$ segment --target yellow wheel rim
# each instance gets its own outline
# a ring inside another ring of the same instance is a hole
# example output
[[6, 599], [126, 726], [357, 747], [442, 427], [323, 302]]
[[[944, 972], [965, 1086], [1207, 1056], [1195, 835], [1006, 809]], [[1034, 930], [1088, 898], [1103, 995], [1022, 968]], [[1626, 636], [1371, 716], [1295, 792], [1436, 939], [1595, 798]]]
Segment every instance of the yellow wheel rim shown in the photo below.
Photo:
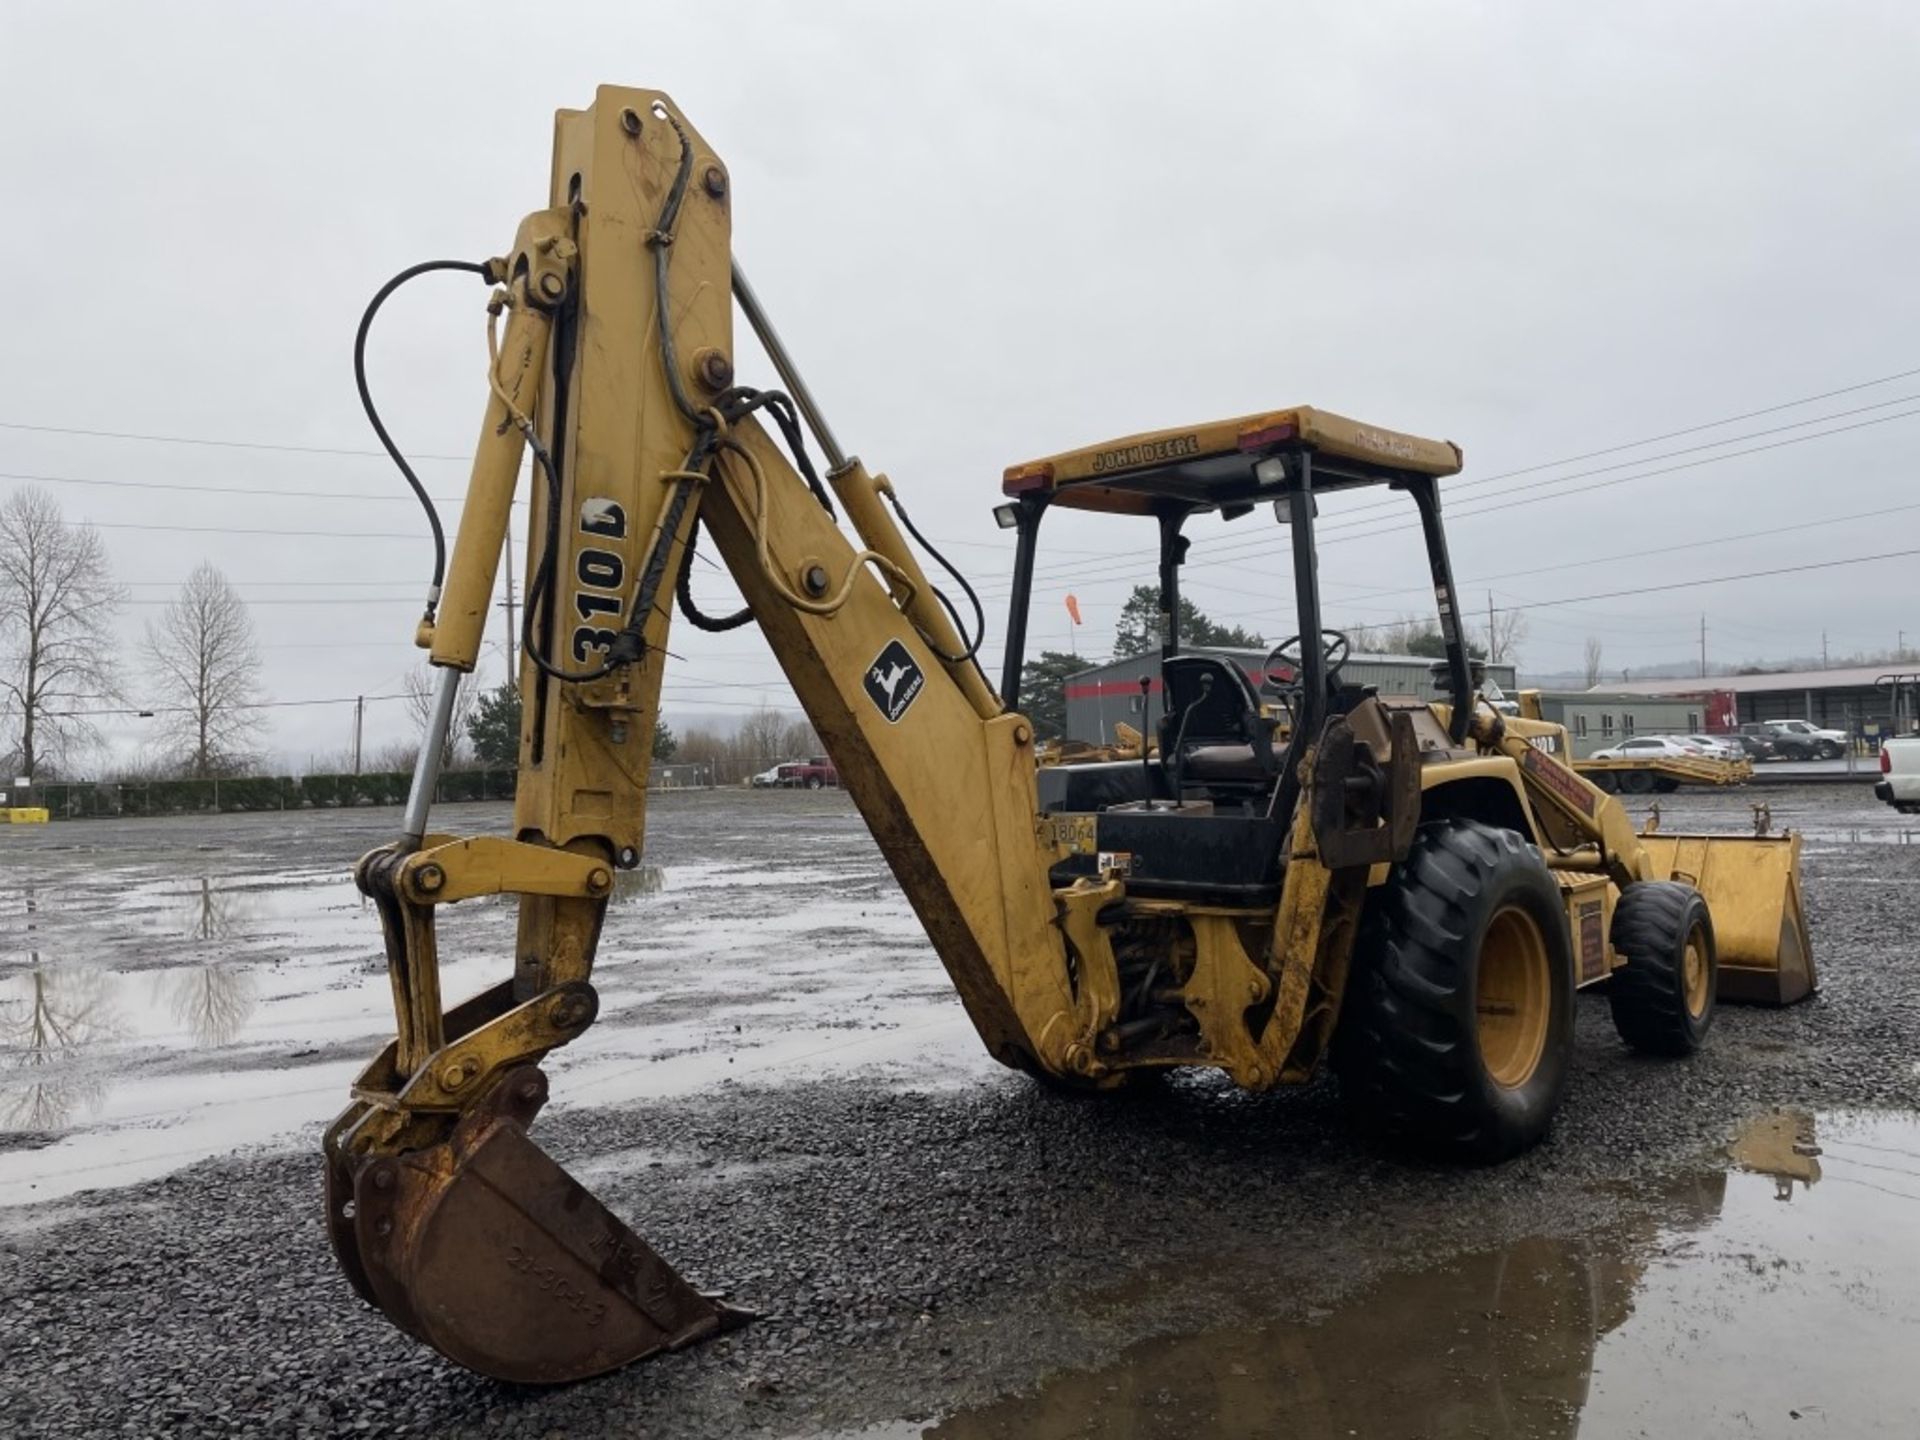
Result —
[[1706, 939], [1700, 927], [1695, 925], [1688, 933], [1683, 958], [1683, 980], [1685, 1005], [1690, 1016], [1697, 1019], [1704, 1014], [1710, 999], [1710, 976]]
[[1514, 906], [1496, 912], [1484, 938], [1479, 957], [1476, 995], [1478, 1044], [1483, 1063], [1495, 1083], [1508, 1089], [1523, 1085], [1532, 1077], [1544, 1053], [1551, 1009], [1551, 980], [1546, 942], [1534, 917]]

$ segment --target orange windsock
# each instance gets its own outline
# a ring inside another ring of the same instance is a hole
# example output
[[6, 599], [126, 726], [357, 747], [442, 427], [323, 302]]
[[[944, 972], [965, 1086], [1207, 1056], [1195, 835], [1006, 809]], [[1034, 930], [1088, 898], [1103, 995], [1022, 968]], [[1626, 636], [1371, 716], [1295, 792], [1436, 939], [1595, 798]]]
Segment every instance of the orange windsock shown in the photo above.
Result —
[[1081, 612], [1076, 597], [1070, 593], [1065, 598], [1066, 608], [1074, 625], [1079, 625], [1083, 623]]

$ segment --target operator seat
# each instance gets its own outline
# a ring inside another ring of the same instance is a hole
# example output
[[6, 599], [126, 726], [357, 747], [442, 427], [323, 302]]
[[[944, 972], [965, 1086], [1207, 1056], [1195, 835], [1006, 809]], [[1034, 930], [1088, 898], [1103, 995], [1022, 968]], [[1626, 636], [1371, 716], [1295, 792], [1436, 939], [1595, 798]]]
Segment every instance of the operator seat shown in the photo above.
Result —
[[1262, 715], [1259, 697], [1247, 675], [1238, 665], [1211, 655], [1175, 655], [1162, 662], [1162, 680], [1165, 704], [1160, 726], [1160, 752], [1184, 782], [1262, 784], [1278, 773], [1279, 757], [1272, 746], [1276, 722]]

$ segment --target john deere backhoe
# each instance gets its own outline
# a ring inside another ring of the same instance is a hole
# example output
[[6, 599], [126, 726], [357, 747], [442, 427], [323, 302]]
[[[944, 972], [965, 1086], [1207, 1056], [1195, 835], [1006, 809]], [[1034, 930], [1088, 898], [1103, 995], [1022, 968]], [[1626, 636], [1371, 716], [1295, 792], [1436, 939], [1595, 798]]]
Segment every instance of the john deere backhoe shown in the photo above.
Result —
[[[501, 1379], [547, 1383], [591, 1375], [725, 1329], [743, 1314], [694, 1290], [527, 1138], [548, 1090], [538, 1062], [592, 1024], [594, 952], [616, 872], [640, 861], [650, 747], [674, 608], [701, 631], [755, 622], [771, 645], [993, 1056], [1050, 1084], [1099, 1093], [1178, 1067], [1214, 1067], [1251, 1090], [1305, 1082], [1330, 1063], [1359, 1114], [1397, 1140], [1479, 1162], [1526, 1148], [1549, 1126], [1567, 1080], [1574, 990], [1605, 984], [1620, 1034], [1638, 1050], [1680, 1057], [1703, 1042], [1719, 996], [1786, 1004], [1814, 986], [1794, 837], [1637, 836], [1621, 806], [1570, 770], [1563, 731], [1479, 704], [1455, 602], [1437, 481], [1461, 468], [1458, 448], [1303, 407], [1131, 436], [1010, 468], [997, 514], [1018, 540], [1004, 666], [997, 693], [906, 536], [917, 536], [890, 483], [841, 451], [731, 254], [727, 168], [663, 93], [604, 87], [589, 108], [557, 115], [551, 194], [499, 259], [414, 266], [422, 269], [471, 269], [489, 284], [489, 397], [456, 539], [416, 636], [441, 675], [399, 841], [363, 857], [355, 874], [383, 920], [398, 1036], [361, 1076], [325, 1139], [328, 1226], [341, 1267], [366, 1301], [456, 1362]], [[1057, 506], [1130, 514], [1156, 529], [1165, 644], [1143, 680], [1165, 717], [1139, 757], [1039, 769], [1018, 686], [1040, 527]], [[1420, 519], [1446, 646], [1444, 704], [1393, 698], [1342, 681], [1347, 640], [1322, 628], [1314, 536], [1317, 496], [1367, 485], [1403, 493]], [[533, 456], [519, 781], [511, 839], [430, 834], [427, 815], [457, 680], [476, 663], [520, 466]], [[1300, 637], [1279, 646], [1258, 683], [1233, 664], [1183, 650], [1174, 624], [1189, 523], [1265, 513], [1285, 525]], [[434, 921], [440, 907], [487, 894], [519, 897], [512, 973], [449, 1009], [441, 998]], [[688, 574], [697, 544], [709, 544], [746, 598], [738, 616], [701, 613]], [[739, 385], [733, 371], [735, 303], [779, 370], [783, 392]], [[829, 462], [823, 480], [807, 460], [808, 431]]]

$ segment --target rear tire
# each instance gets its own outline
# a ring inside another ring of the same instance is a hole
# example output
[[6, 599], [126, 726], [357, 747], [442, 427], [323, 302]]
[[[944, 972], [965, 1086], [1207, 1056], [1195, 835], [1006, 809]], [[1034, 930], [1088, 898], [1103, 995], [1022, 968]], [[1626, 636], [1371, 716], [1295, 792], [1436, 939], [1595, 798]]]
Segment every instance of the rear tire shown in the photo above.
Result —
[[824, 780], [818, 776], [808, 777], [806, 784], [806, 788], [814, 790], [823, 788], [824, 784]]
[[1717, 993], [1717, 963], [1711, 919], [1705, 900], [1693, 886], [1671, 881], [1646, 881], [1625, 888], [1615, 911], [1611, 934], [1612, 947], [1627, 962], [1613, 972], [1608, 987], [1615, 1028], [1630, 1047], [1645, 1054], [1680, 1057], [1694, 1053], [1704, 1041], [1712, 1023]]
[[1621, 793], [1640, 795], [1652, 793], [1656, 778], [1650, 773], [1643, 771], [1623, 772], [1619, 777], [1619, 789]]
[[1561, 893], [1538, 853], [1520, 834], [1455, 818], [1421, 827], [1407, 858], [1369, 899], [1333, 1058], [1345, 1095], [1361, 1116], [1395, 1142], [1471, 1162], [1497, 1162], [1532, 1146], [1545, 1134], [1560, 1103], [1569, 1070], [1572, 1029], [1572, 963]]

